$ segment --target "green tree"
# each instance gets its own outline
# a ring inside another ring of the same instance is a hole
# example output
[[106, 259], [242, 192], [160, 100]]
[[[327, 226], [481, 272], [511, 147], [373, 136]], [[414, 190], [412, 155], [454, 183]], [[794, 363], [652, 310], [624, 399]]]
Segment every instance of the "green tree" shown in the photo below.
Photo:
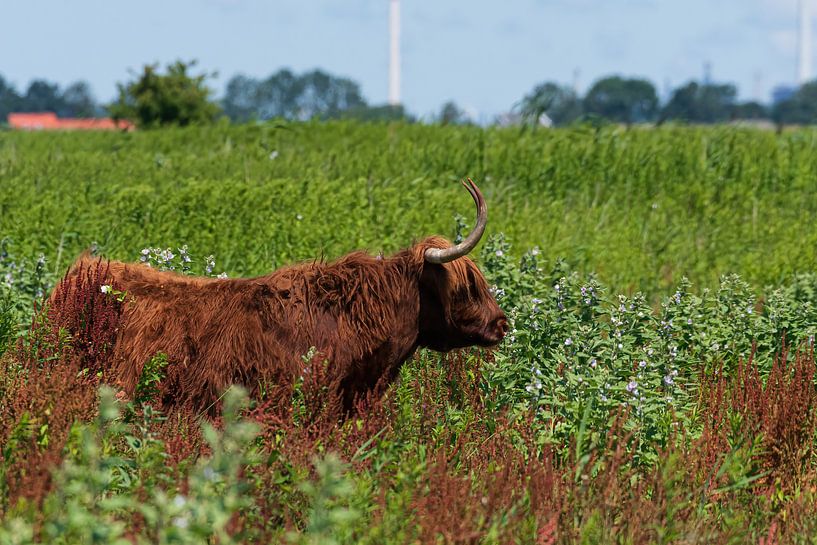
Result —
[[406, 111], [403, 105], [398, 105], [385, 104], [381, 105], [363, 106], [350, 109], [342, 113], [341, 118], [348, 119], [354, 119], [366, 122], [385, 122], [402, 121], [411, 123], [416, 121], [415, 117]]
[[62, 91], [60, 98], [61, 100], [61, 108], [57, 113], [62, 117], [92, 117], [98, 113], [99, 108], [87, 83], [83, 81], [79, 81], [70, 85]]
[[21, 99], [19, 94], [13, 85], [0, 76], [0, 123], [5, 122], [8, 114], [19, 110]]
[[228, 83], [223, 101], [224, 111], [232, 121], [243, 122], [251, 120], [266, 120], [279, 117], [289, 119], [334, 118], [339, 117], [348, 110], [366, 106], [358, 84], [351, 79], [335, 76], [319, 70], [304, 73], [300, 76], [287, 69], [283, 69], [262, 80], [258, 80], [241, 75], [234, 76]]
[[717, 123], [727, 121], [734, 116], [737, 90], [733, 84], [702, 84], [692, 81], [675, 90], [661, 114], [661, 121], [672, 119], [698, 123]]
[[789, 98], [778, 103], [773, 107], [772, 114], [772, 118], [778, 125], [791, 124], [809, 125], [817, 123], [817, 81], [812, 81], [804, 84]]
[[440, 124], [445, 125], [460, 125], [469, 124], [471, 121], [467, 113], [462, 109], [458, 107], [456, 103], [452, 101], [448, 101], [442, 106], [437, 119]]
[[64, 105], [58, 84], [41, 79], [31, 81], [24, 96], [22, 98], [20, 106], [20, 111], [29, 112], [58, 112], [63, 109]]
[[769, 111], [765, 106], [756, 101], [749, 101], [743, 103], [735, 104], [731, 115], [732, 119], [742, 120], [769, 119]]
[[571, 89], [553, 82], [546, 82], [537, 86], [527, 95], [523, 98], [517, 106], [520, 114], [525, 122], [535, 126], [539, 124], [544, 114], [556, 125], [562, 125], [567, 124], [579, 118], [582, 114], [582, 106], [575, 92]]
[[195, 61], [189, 62], [178, 61], [169, 65], [165, 74], [158, 73], [158, 65], [145, 65], [142, 73], [137, 79], [126, 84], [118, 84], [119, 99], [108, 108], [114, 119], [129, 119], [142, 128], [152, 128], [171, 125], [183, 126], [213, 122], [221, 111], [220, 107], [209, 99], [213, 92], [205, 85], [208, 75], [202, 74], [194, 76], [189, 74], [190, 69], [195, 65]]
[[619, 76], [612, 76], [603, 78], [595, 82], [584, 98], [583, 103], [585, 113], [602, 117], [615, 122], [629, 124], [645, 122], [653, 120], [658, 108], [658, 98], [654, 85], [645, 79], [626, 79]]
[[351, 79], [334, 76], [318, 70], [302, 74], [297, 100], [299, 117], [304, 118], [320, 117], [331, 118], [338, 117], [340, 113], [351, 108], [365, 106], [365, 102], [362, 96], [359, 85]]
[[14, 112], [53, 112], [62, 117], [89, 117], [95, 115], [99, 108], [93, 97], [88, 84], [82, 81], [78, 81], [61, 90], [58, 84], [41, 79], [35, 79], [30, 82], [25, 94], [20, 95], [13, 86], [8, 83], [0, 75], [0, 119], [5, 120], [8, 114]]
[[224, 99], [222, 101], [222, 105], [225, 113], [232, 121], [243, 122], [260, 118], [257, 102], [257, 81], [242, 75], [237, 75], [230, 79], [227, 85]]

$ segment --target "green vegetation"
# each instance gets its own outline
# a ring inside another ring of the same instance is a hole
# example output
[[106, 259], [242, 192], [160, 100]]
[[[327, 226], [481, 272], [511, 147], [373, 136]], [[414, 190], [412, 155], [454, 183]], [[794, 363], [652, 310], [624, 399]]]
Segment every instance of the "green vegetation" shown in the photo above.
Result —
[[[474, 128], [332, 123], [218, 127], [129, 134], [11, 134], [0, 146], [0, 235], [8, 238], [0, 257], [0, 543], [744, 543], [809, 543], [817, 521], [817, 396], [813, 347], [817, 329], [816, 204], [812, 197], [817, 133], [776, 134], [720, 129], [663, 128], [655, 131], [583, 128], [532, 132]], [[161, 415], [156, 399], [168, 360], [158, 353], [143, 370], [137, 397], [130, 400], [105, 387], [106, 351], [116, 330], [122, 295], [90, 272], [60, 313], [41, 311], [32, 322], [32, 300], [47, 290], [75, 254], [96, 241], [105, 255], [191, 272], [242, 274], [261, 273], [293, 260], [335, 256], [357, 247], [391, 251], [427, 233], [457, 234], [470, 219], [471, 202], [454, 181], [467, 174], [479, 182], [489, 202], [489, 232], [475, 256], [512, 323], [508, 337], [493, 354], [472, 350], [443, 355], [424, 351], [402, 368], [400, 379], [381, 396], [362, 401], [359, 414], [340, 422], [329, 376], [316, 370], [287, 389], [250, 400], [231, 388], [216, 422], [178, 408]], [[67, 338], [60, 323], [87, 325], [76, 338]], [[18, 322], [29, 332], [13, 344]], [[105, 318], [88, 325], [89, 313]]]
[[108, 107], [112, 117], [117, 120], [124, 119], [132, 121], [140, 128], [155, 128], [165, 126], [183, 126], [208, 123], [213, 122], [222, 109], [210, 99], [212, 92], [205, 84], [207, 74], [192, 76], [188, 72], [196, 62], [187, 63], [180, 61], [168, 65], [164, 75], [157, 72], [158, 65], [146, 65], [138, 79], [124, 84], [118, 84], [119, 97], [117, 101]]
[[104, 110], [94, 99], [89, 84], [83, 81], [77, 81], [62, 88], [57, 84], [43, 79], [35, 79], [30, 82], [25, 92], [18, 92], [13, 83], [9, 81], [0, 74], [0, 124], [6, 124], [8, 114], [18, 112], [39, 112], [48, 111], [56, 113], [60, 117], [90, 117], [103, 114]]
[[489, 234], [502, 232], [519, 250], [538, 246], [550, 261], [562, 256], [580, 272], [594, 272], [616, 292], [644, 291], [650, 298], [673, 289], [684, 275], [701, 287], [716, 287], [720, 274], [735, 273], [759, 288], [817, 268], [814, 181], [817, 176], [817, 132], [807, 131], [780, 135], [748, 130], [674, 128], [639, 130], [581, 128], [530, 133], [514, 130], [404, 125], [368, 125], [342, 122], [323, 124], [288, 124], [236, 127], [224, 126], [126, 134], [6, 134], [0, 143], [0, 233], [12, 240], [16, 255], [33, 256], [43, 252], [53, 273], [64, 270], [71, 258], [95, 242], [108, 257], [134, 260], [142, 247], [189, 245], [194, 252], [216, 254], [219, 268], [233, 275], [258, 274], [292, 261], [339, 255], [356, 248], [392, 251], [427, 233], [453, 234], [455, 214], [471, 217], [471, 203], [456, 181], [467, 174], [477, 180], [490, 202]]
[[333, 76], [320, 70], [315, 70], [299, 75], [283, 68], [262, 81], [244, 76], [235, 76], [228, 82], [223, 103], [225, 113], [232, 121], [243, 122], [285, 118], [307, 120], [314, 117], [327, 118], [336, 118], [343, 112], [355, 109], [363, 109], [367, 107], [358, 84], [347, 78]]
[[626, 124], [641, 123], [653, 119], [658, 109], [659, 100], [654, 87], [650, 82], [642, 79], [626, 79], [619, 77], [609, 77], [597, 81], [588, 91], [583, 101], [585, 113], [591, 116], [603, 117], [613, 122]]

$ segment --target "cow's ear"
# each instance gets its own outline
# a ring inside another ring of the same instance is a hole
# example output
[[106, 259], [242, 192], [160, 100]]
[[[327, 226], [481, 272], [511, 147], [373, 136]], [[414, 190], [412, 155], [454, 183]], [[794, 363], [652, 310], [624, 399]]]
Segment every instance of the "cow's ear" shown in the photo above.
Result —
[[266, 284], [258, 282], [260, 283], [253, 283], [248, 286], [249, 297], [243, 298], [243, 305], [248, 309], [255, 312], [258, 312], [265, 308], [266, 302], [273, 294], [270, 288]]
[[454, 295], [451, 291], [451, 285], [449, 279], [449, 273], [446, 265], [434, 264], [429, 264], [427, 270], [424, 283], [426, 284], [427, 296], [433, 299], [437, 305], [442, 308], [446, 307], [451, 301]]

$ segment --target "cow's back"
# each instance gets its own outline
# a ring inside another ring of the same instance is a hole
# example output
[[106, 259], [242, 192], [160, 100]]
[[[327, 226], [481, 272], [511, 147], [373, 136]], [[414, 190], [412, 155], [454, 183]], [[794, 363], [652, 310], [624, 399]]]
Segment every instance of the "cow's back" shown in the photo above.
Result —
[[260, 279], [221, 279], [187, 276], [167, 271], [159, 271], [142, 264], [104, 261], [84, 253], [70, 269], [64, 282], [51, 294], [52, 305], [58, 298], [59, 291], [84, 271], [101, 270], [107, 275], [105, 280], [122, 300], [121, 320], [111, 360], [104, 373], [106, 379], [132, 397], [146, 362], [158, 354], [165, 354], [169, 363], [160, 389], [164, 401], [172, 404], [187, 403], [203, 409], [211, 405], [229, 384], [239, 383], [254, 389], [263, 381], [273, 380], [277, 382], [292, 375], [296, 364], [284, 346], [287, 335], [287, 317], [282, 314], [283, 306], [269, 303], [270, 288]]

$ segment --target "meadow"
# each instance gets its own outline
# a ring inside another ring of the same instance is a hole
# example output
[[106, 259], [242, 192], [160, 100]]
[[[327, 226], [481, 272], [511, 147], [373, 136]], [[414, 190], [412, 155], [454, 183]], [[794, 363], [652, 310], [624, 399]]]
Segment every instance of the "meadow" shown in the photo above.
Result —
[[[126, 133], [0, 133], [0, 543], [812, 543], [817, 530], [817, 475], [814, 338], [817, 328], [817, 131], [801, 130], [779, 134], [731, 127], [593, 128], [538, 130], [336, 122], [230, 126]], [[178, 410], [161, 413], [155, 398], [167, 362], [160, 353], [146, 365], [135, 399], [120, 399], [105, 383], [105, 353], [115, 335], [115, 322], [70, 339], [59, 324], [82, 322], [88, 309], [115, 316], [119, 301], [92, 279], [76, 293], [73, 308], [60, 314], [37, 306], [78, 253], [91, 246], [110, 259], [151, 260], [152, 265], [201, 274], [254, 275], [295, 261], [337, 257], [353, 249], [391, 252], [429, 233], [455, 238], [472, 224], [472, 202], [456, 181], [467, 175], [477, 180], [489, 204], [488, 230], [475, 256], [512, 324], [510, 334], [495, 351], [467, 350], [444, 355], [423, 350], [403, 367], [398, 383], [362, 402], [357, 415], [341, 422], [327, 373], [310, 375], [282, 395], [250, 399], [237, 388], [228, 391], [218, 419]]]
[[479, 182], [490, 204], [489, 233], [502, 233], [513, 243], [515, 256], [538, 245], [549, 258], [566, 257], [580, 272], [592, 272], [618, 292], [668, 293], [685, 276], [698, 286], [715, 287], [721, 274], [736, 273], [757, 287], [779, 283], [795, 272], [815, 270], [817, 200], [812, 197], [817, 166], [817, 132], [798, 132], [784, 135], [731, 128], [668, 128], [658, 131], [591, 128], [536, 132], [460, 127], [329, 124], [287, 124], [119, 134], [1, 134], [0, 153], [0, 234], [12, 240], [18, 256], [45, 255], [53, 272], [60, 272], [75, 255], [95, 242], [109, 258], [134, 259], [143, 246], [189, 246], [193, 252], [214, 254], [228, 274], [258, 274], [292, 261], [339, 255], [358, 248], [390, 252], [426, 234], [454, 235], [456, 213], [471, 221], [471, 203], [456, 182], [467, 175]]

